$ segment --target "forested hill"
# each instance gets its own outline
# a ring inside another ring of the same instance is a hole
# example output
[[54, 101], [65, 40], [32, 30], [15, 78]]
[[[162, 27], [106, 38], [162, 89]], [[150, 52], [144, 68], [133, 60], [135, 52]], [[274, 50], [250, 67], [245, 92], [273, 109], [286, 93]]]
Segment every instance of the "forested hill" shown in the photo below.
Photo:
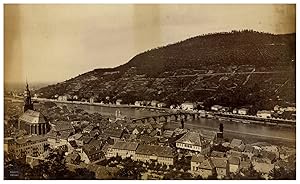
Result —
[[[262, 102], [268, 99], [278, 99], [285, 102], [293, 102], [295, 99], [294, 93], [295, 89], [295, 46], [296, 48], [295, 34], [277, 35], [246, 30], [247, 31], [234, 31], [226, 33], [216, 33], [194, 37], [177, 43], [154, 49], [144, 52], [135, 56], [127, 63], [118, 67], [109, 69], [97, 69], [86, 73], [61, 83], [54, 85], [48, 86], [37, 91], [42, 97], [52, 98], [56, 95], [70, 94], [71, 96], [78, 95], [80, 99], [94, 96], [97, 101], [103, 101], [107, 95], [112, 101], [121, 98], [124, 102], [131, 103], [136, 100], [157, 100], [169, 103], [187, 101], [214, 101], [212, 103], [229, 103], [235, 106], [248, 105], [255, 105], [254, 98]], [[246, 90], [246, 93], [242, 100], [237, 99], [236, 94]], [[218, 99], [224, 95], [225, 99]], [[249, 99], [245, 98], [250, 95]]]
[[241, 65], [268, 66], [273, 65], [278, 66], [285, 65], [295, 58], [295, 34], [281, 35], [275, 35], [250, 31], [211, 34], [207, 35], [194, 37], [177, 43], [156, 49], [151, 50], [137, 55], [126, 64], [117, 68], [118, 69], [127, 69], [131, 67], [137, 67], [141, 73], [149, 73], [154, 72], [161, 73], [162, 71], [175, 70], [179, 68], [187, 68], [200, 69], [204, 66], [218, 65], [222, 66], [235, 65]]

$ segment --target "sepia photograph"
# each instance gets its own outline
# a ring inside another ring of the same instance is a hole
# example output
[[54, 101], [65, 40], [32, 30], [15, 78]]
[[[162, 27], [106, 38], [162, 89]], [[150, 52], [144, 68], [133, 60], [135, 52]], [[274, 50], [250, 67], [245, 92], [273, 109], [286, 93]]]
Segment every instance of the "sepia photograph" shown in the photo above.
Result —
[[3, 8], [3, 136], [3, 180], [296, 180], [296, 4], [133, 4], [40, 4], [4, 3]]

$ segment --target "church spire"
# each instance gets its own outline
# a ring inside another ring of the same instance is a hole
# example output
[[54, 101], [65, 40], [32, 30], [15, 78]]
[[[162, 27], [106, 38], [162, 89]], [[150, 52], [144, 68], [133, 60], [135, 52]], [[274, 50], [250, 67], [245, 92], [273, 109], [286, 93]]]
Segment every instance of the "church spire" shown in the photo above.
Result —
[[27, 77], [26, 78], [26, 90], [29, 90], [28, 86]]
[[27, 80], [27, 77], [26, 80], [26, 88], [24, 92], [24, 111], [25, 113], [28, 109], [33, 110], [33, 104], [31, 100], [31, 97], [29, 87]]

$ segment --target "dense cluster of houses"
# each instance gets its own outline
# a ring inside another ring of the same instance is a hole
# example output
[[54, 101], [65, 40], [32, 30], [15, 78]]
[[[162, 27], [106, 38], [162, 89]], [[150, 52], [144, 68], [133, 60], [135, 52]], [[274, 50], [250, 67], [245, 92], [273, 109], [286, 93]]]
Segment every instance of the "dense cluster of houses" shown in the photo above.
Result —
[[[234, 139], [230, 142], [226, 142], [223, 138], [223, 129], [219, 132], [204, 130], [191, 130], [180, 128], [166, 128], [163, 123], [155, 122], [132, 123], [122, 120], [120, 112], [116, 112], [116, 118], [113, 122], [108, 118], [104, 120], [104, 124], [97, 119], [91, 118], [99, 115], [92, 116], [77, 109], [70, 110], [66, 107], [59, 107], [55, 106], [48, 109], [49, 114], [59, 114], [66, 117], [65, 120], [57, 119], [53, 121], [48, 121], [46, 117], [40, 112], [29, 109], [24, 112], [19, 118], [18, 123], [18, 131], [10, 137], [4, 138], [4, 151], [15, 156], [17, 158], [26, 157], [27, 162], [33, 167], [46, 158], [49, 149], [61, 149], [65, 151], [66, 164], [76, 166], [83, 163], [97, 171], [100, 166], [95, 169], [97, 163], [114, 157], [128, 158], [145, 163], [154, 163], [165, 165], [167, 169], [178, 164], [178, 160], [187, 157], [191, 157], [189, 172], [194, 176], [200, 176], [204, 178], [211, 176], [216, 176], [219, 178], [224, 178], [232, 174], [247, 172], [251, 167], [258, 172], [267, 176], [275, 167], [286, 167], [291, 159], [295, 152], [272, 145], [258, 144], [245, 144], [242, 140]], [[187, 102], [182, 104], [180, 108], [187, 110], [193, 110], [196, 104]], [[230, 109], [215, 104], [211, 109], [213, 111], [227, 111]], [[247, 114], [248, 109], [243, 108], [239, 109], [235, 109], [236, 113], [243, 115]], [[296, 110], [291, 108], [281, 109], [278, 106], [277, 111], [291, 111]], [[158, 106], [159, 102], [153, 101], [148, 103], [152, 106]], [[73, 116], [82, 117], [82, 120], [71, 120]], [[221, 145], [223, 149], [217, 150], [215, 148]], [[260, 112], [262, 116], [267, 112]]]
[[213, 151], [208, 155], [193, 155], [191, 161], [191, 172], [196, 176], [200, 175], [203, 179], [214, 175], [221, 179], [231, 174], [235, 174], [239, 173], [244, 174], [248, 172], [251, 167], [256, 171], [262, 175], [267, 177], [274, 168], [279, 167], [286, 167], [288, 163], [287, 159], [284, 158], [286, 153], [280, 151], [280, 148], [276, 146], [268, 144], [244, 144], [242, 140], [237, 139], [233, 139], [230, 143], [227, 142], [222, 144], [229, 150], [225, 152], [217, 151]]
[[[194, 176], [200, 176], [204, 178], [211, 176], [216, 176], [221, 179], [232, 174], [247, 172], [251, 167], [258, 172], [267, 176], [275, 167], [286, 167], [291, 160], [291, 156], [295, 155], [295, 151], [268, 144], [246, 144], [241, 140], [237, 139], [233, 139], [229, 142], [223, 139], [223, 129], [218, 132], [200, 129], [201, 130], [190, 130], [182, 128], [166, 128], [163, 123], [155, 122], [129, 123], [123, 119], [121, 113], [116, 111], [116, 117], [113, 122], [108, 118], [102, 122], [98, 119], [93, 119], [89, 114], [78, 109], [68, 110], [67, 106], [61, 107], [54, 106], [46, 110], [50, 115], [64, 117], [64, 120], [60, 119], [50, 121], [40, 112], [33, 110], [33, 105], [31, 109], [25, 110], [18, 120], [18, 131], [10, 137], [5, 137], [4, 142], [4, 151], [15, 156], [17, 158], [26, 157], [27, 162], [33, 167], [46, 158], [49, 149], [61, 149], [65, 151], [66, 164], [76, 166], [83, 163], [95, 170], [97, 170], [103, 166], [95, 166], [95, 164], [113, 157], [130, 158], [135, 161], [139, 161], [145, 163], [157, 163], [166, 166], [168, 170], [172, 166], [176, 165], [179, 160], [186, 157], [191, 157], [189, 172]], [[154, 100], [155, 101], [137, 101], [135, 105], [140, 106], [145, 105], [149, 105], [153, 107], [165, 107], [165, 104]], [[193, 110], [198, 106], [204, 104], [198, 103], [185, 102], [179, 107], [170, 107], [176, 109]], [[217, 105], [213, 105], [210, 110], [221, 112], [228, 112], [230, 108]], [[232, 113], [243, 115], [248, 115], [248, 108], [242, 108], [238, 109], [234, 109]], [[273, 111], [295, 111], [296, 109], [291, 107], [285, 108], [278, 107]], [[270, 117], [267, 111], [259, 111], [257, 116], [268, 118]], [[67, 96], [56, 96], [61, 101], [69, 100]], [[117, 100], [117, 104], [121, 104], [123, 100]], [[93, 117], [100, 117], [101, 115], [95, 114]], [[94, 103], [93, 99], [90, 99], [90, 103]], [[222, 149], [216, 150], [221, 145]]]
[[[176, 157], [176, 148], [198, 151], [200, 152], [207, 151], [211, 145], [215, 137], [213, 132], [210, 137], [204, 130], [199, 133], [190, 132], [184, 129], [166, 130], [163, 128], [163, 124], [155, 123], [156, 122], [133, 125], [126, 125], [125, 121], [119, 120], [112, 122], [107, 121], [108, 126], [104, 128], [98, 124], [87, 121], [65, 121], [59, 120], [50, 122], [50, 131], [38, 135], [38, 131], [31, 131], [31, 128], [27, 131], [27, 135], [9, 137], [5, 138], [5, 151], [18, 157], [29, 156], [31, 161], [35, 157], [41, 159], [40, 157], [46, 150], [49, 147], [54, 149], [61, 148], [67, 151], [68, 160], [75, 164], [79, 160], [87, 164], [96, 163], [104, 159], [119, 155], [122, 157], [130, 157], [135, 160], [145, 161], [145, 162], [153, 160], [168, 165], [173, 165]], [[44, 124], [44, 116], [40, 115], [38, 117], [34, 116], [29, 116], [25, 118], [30, 127], [33, 125]], [[20, 117], [23, 121], [25, 115], [31, 112], [27, 111]], [[176, 142], [176, 147], [170, 147], [170, 142]]]
[[120, 120], [109, 124], [111, 124], [108, 128], [104, 129], [100, 128], [97, 124], [90, 123], [89, 121], [57, 121], [51, 122], [51, 129], [46, 135], [30, 135], [26, 136], [21, 139], [5, 138], [4, 150], [10, 153], [14, 153], [18, 157], [27, 156], [28, 163], [34, 165], [38, 164], [37, 160], [44, 160], [43, 156], [47, 151], [47, 147], [64, 149], [66, 152], [66, 162], [71, 165], [78, 165], [82, 163], [89, 165], [93, 165], [106, 159], [119, 156], [123, 158], [131, 158], [132, 160], [151, 163], [153, 162], [168, 166], [175, 165], [177, 160], [184, 156], [191, 156], [190, 168], [189, 172], [194, 176], [200, 176], [204, 178], [215, 175], [219, 178], [223, 178], [233, 173], [242, 173], [252, 167], [258, 172], [266, 175], [270, 173], [273, 168], [281, 164], [286, 164], [286, 161], [291, 153], [281, 153], [277, 146], [269, 145], [251, 145], [245, 144], [242, 140], [234, 139], [230, 142], [223, 142], [222, 147], [227, 148], [224, 152], [212, 150], [216, 143], [220, 143], [217, 132], [204, 130], [190, 130], [177, 128], [173, 130], [164, 130], [162, 126], [156, 123], [137, 124], [133, 126], [126, 125]]

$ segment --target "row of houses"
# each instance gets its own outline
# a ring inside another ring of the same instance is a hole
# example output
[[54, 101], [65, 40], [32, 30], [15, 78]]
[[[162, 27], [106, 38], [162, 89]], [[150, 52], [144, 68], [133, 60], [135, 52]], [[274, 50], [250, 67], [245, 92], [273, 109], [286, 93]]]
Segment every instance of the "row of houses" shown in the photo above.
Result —
[[292, 106], [284, 107], [282, 107], [278, 105], [277, 105], [275, 106], [274, 107], [274, 111], [279, 113], [288, 112], [296, 112], [296, 107]]
[[[134, 105], [137, 106], [149, 106], [163, 108], [167, 107], [165, 103], [157, 101], [158, 100], [154, 100], [150, 101], [136, 101]], [[196, 109], [197, 105], [199, 105], [199, 103], [185, 102], [178, 106], [172, 105], [171, 104], [170, 109], [179, 109], [186, 110], [190, 111]], [[296, 108], [292, 106], [290, 107], [282, 107], [278, 105], [274, 106], [274, 111], [280, 114], [284, 112], [295, 112]], [[72, 96], [70, 95], [66, 95], [60, 96], [56, 95], [55, 97], [59, 100], [57, 101], [79, 100], [77, 95]], [[271, 118], [273, 113], [272, 111], [262, 110], [258, 111], [256, 115], [259, 117], [264, 118]], [[211, 106], [211, 111], [228, 112], [229, 112], [230, 108], [219, 105], [215, 105]], [[232, 111], [233, 114], [246, 115], [248, 114], [249, 110], [249, 108], [234, 108]], [[116, 105], [121, 105], [122, 101], [122, 99], [117, 99], [116, 101]], [[89, 101], [90, 103], [94, 103], [94, 97], [90, 97]], [[200, 102], [200, 106], [205, 107]], [[87, 102], [89, 100], [84, 100]]]
[[[272, 111], [262, 110], [261, 111], [257, 111], [256, 116], [262, 118], [271, 118], [273, 113]], [[232, 111], [233, 114], [243, 115], [247, 115], [249, 112], [249, 108], [234, 108]], [[212, 111], [225, 112], [229, 112], [230, 107], [225, 107], [218, 105], [213, 105], [211, 108]]]
[[135, 142], [117, 141], [112, 147], [108, 149], [106, 156], [109, 158], [113, 157], [120, 156], [123, 158], [130, 157], [134, 160], [138, 161], [147, 162], [156, 161], [161, 164], [169, 165], [173, 165], [176, 154], [175, 155], [175, 150], [170, 147], [157, 145], [140, 144]]
[[[108, 158], [117, 156], [121, 156], [123, 158], [130, 157], [135, 160], [146, 162], [150, 162], [151, 160], [156, 161], [159, 163], [169, 165], [173, 165], [176, 154], [175, 155], [176, 150], [168, 146], [164, 145], [147, 144], [143, 143], [123, 141], [117, 141], [108, 151], [106, 155]], [[208, 154], [210, 151], [210, 149], [216, 139], [216, 133], [211, 131], [204, 131], [198, 132], [188, 131], [180, 138], [176, 142], [176, 149], [189, 151], [195, 153]], [[135, 135], [137, 128], [133, 132]]]
[[193, 155], [191, 161], [191, 173], [196, 176], [200, 176], [203, 178], [207, 178], [214, 175], [217, 176], [218, 179], [222, 179], [227, 176], [231, 173], [236, 173], [246, 171], [251, 167], [251, 161], [249, 160], [242, 160], [238, 157], [234, 156], [227, 157], [223, 157], [213, 156], [209, 157], [201, 155]]
[[135, 101], [134, 105], [137, 106], [150, 106], [154, 107], [165, 108], [166, 106], [166, 104], [162, 102], [160, 102], [156, 100], [151, 100], [153, 101]]
[[235, 174], [238, 173], [244, 173], [250, 170], [251, 166], [256, 172], [263, 174], [270, 174], [270, 173], [275, 167], [279, 162], [272, 162], [270, 159], [266, 158], [258, 157], [256, 156], [249, 159], [244, 160], [237, 156], [223, 157], [215, 157], [213, 156], [209, 157], [201, 155], [193, 155], [191, 161], [191, 172], [194, 176], [198, 176], [199, 175], [204, 178], [215, 175], [220, 179], [221, 179], [227, 176], [231, 173]]
[[[229, 112], [230, 108], [229, 107], [225, 107], [220, 105], [213, 105], [212, 107], [211, 105], [211, 109], [212, 111], [225, 112]], [[234, 108], [232, 111], [233, 114], [246, 115], [248, 114], [249, 110], [248, 108]]]

